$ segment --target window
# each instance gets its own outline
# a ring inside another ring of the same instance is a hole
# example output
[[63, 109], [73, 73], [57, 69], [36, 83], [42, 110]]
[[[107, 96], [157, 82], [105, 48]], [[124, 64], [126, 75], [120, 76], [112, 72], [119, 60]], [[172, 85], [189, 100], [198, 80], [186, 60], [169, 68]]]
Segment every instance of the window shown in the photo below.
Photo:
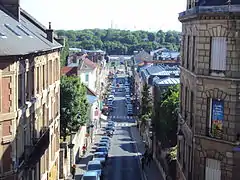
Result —
[[49, 70], [48, 68], [49, 74], [48, 73], [49, 81], [49, 85], [51, 85], [53, 81], [52, 73], [53, 75], [52, 70], [52, 61], [49, 61]]
[[192, 150], [191, 146], [188, 146], [188, 179], [191, 179], [192, 163]]
[[191, 113], [190, 121], [190, 125], [192, 128], [193, 121], [194, 107], [194, 93], [195, 92], [191, 91], [191, 95], [190, 100], [191, 98], [190, 109], [190, 115]]
[[89, 74], [87, 72], [85, 75], [85, 82], [88, 82], [89, 80]]
[[183, 105], [182, 105], [184, 101], [183, 100], [183, 85], [181, 82], [180, 88], [181, 86], [180, 93], [180, 100], [181, 98], [180, 105], [180, 112], [182, 116], [183, 110]]
[[205, 174], [205, 180], [221, 180], [221, 162], [218, 160], [207, 158], [206, 157]]
[[186, 150], [185, 146], [186, 147], [185, 137], [184, 136], [183, 143], [183, 152], [182, 150], [183, 154], [182, 152], [183, 156], [182, 161], [182, 167], [184, 173], [186, 165], [185, 162]]
[[5, 27], [13, 33], [20, 38], [22, 38], [20, 34], [17, 32], [11, 27], [10, 26], [9, 24], [4, 24]]
[[33, 38], [30, 34], [30, 32], [29, 34], [26, 30], [22, 29], [24, 28], [19, 25], [17, 26], [19, 30], [20, 30], [25, 34], [30, 37]]
[[31, 96], [35, 96], [34, 93], [35, 93], [35, 89], [34, 78], [35, 77], [34, 73], [34, 69], [32, 66], [31, 72], [31, 76], [30, 74], [31, 78]]
[[192, 43], [192, 72], [196, 71], [195, 70], [195, 55], [196, 49], [195, 51], [196, 46], [195, 48], [196, 40], [195, 36], [193, 36]]
[[37, 80], [36, 84], [37, 90], [37, 95], [39, 93], [40, 89], [40, 69], [41, 68], [37, 67], [37, 74], [36, 72], [37, 76]]
[[43, 65], [43, 89], [47, 88], [46, 87], [46, 67], [47, 66]]
[[29, 102], [30, 98], [30, 92], [29, 94], [30, 90], [30, 73], [31, 72], [27, 71], [25, 77], [25, 81], [26, 93], [25, 91], [26, 100], [28, 100]]
[[221, 137], [222, 135], [223, 128], [224, 112], [224, 101], [222, 100], [216, 99], [212, 99], [212, 97], [209, 101], [210, 108], [209, 111], [208, 134], [213, 137]]
[[227, 46], [226, 37], [212, 37], [211, 40], [211, 58], [210, 69], [213, 71], [219, 72], [227, 70], [226, 69], [226, 62], [227, 50]]
[[187, 47], [186, 52], [187, 50], [186, 55], [186, 67], [188, 70], [189, 66], [189, 58], [190, 56], [189, 51], [190, 53], [189, 49], [190, 51], [190, 36], [188, 36], [187, 39]]
[[23, 103], [24, 103], [23, 100], [23, 91], [24, 87], [23, 86], [23, 78], [22, 74], [19, 74], [18, 77], [18, 106], [19, 108], [22, 107]]
[[5, 34], [0, 32], [0, 37], [4, 39], [6, 39], [7, 38]]
[[188, 108], [188, 89], [189, 88], [185, 87], [185, 114], [184, 112], [185, 116], [185, 121], [187, 120], [187, 116], [188, 110], [187, 112]]

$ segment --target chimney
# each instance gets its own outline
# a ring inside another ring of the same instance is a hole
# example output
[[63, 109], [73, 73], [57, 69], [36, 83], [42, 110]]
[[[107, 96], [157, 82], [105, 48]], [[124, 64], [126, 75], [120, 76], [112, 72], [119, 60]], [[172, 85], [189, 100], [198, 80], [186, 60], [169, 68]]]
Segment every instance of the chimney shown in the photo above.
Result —
[[18, 22], [20, 18], [20, 0], [0, 0], [0, 5], [1, 5], [15, 18]]
[[47, 39], [48, 40], [53, 43], [54, 39], [54, 33], [51, 27], [51, 22], [49, 22], [49, 27], [50, 28], [46, 29]]

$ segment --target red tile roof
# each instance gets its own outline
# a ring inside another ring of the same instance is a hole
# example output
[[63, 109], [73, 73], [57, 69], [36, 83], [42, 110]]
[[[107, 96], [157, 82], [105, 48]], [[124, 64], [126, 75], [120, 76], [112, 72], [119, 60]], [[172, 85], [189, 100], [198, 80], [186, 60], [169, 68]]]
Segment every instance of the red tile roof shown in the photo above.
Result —
[[83, 60], [84, 64], [93, 69], [95, 69], [97, 66], [98, 65], [87, 58], [84, 58]]
[[77, 73], [78, 67], [70, 67], [64, 66], [66, 67], [62, 67], [61, 70], [61, 75], [72, 76], [77, 75]]

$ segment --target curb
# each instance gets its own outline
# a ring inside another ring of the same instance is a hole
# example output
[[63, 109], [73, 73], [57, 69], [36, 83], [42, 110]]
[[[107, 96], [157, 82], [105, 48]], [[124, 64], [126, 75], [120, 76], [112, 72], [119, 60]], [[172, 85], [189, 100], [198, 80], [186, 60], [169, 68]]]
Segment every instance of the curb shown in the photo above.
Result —
[[[142, 170], [140, 157], [138, 156], [137, 160], [138, 159], [137, 163], [138, 162], [139, 167], [141, 170], [141, 175], [143, 180], [147, 180], [147, 177], [144, 171], [145, 170]], [[130, 127], [130, 130], [132, 139], [133, 139], [137, 142], [134, 144], [137, 154], [139, 152], [140, 152], [137, 144], [138, 144], [137, 140], [134, 138], [133, 138], [133, 134], [132, 129], [134, 127]]]

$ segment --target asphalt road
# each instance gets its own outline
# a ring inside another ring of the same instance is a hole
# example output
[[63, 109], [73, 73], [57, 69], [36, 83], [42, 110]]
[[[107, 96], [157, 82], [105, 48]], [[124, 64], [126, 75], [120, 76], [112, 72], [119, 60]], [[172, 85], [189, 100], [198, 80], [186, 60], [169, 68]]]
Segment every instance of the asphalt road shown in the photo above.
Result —
[[117, 122], [115, 133], [112, 139], [112, 143], [111, 148], [109, 152], [109, 157], [108, 164], [106, 168], [107, 173], [107, 177], [104, 179], [111, 180], [142, 180], [141, 176], [141, 172], [139, 160], [136, 147], [135, 142], [132, 138], [131, 127], [134, 123], [134, 119], [127, 117], [127, 110], [125, 106], [125, 97], [124, 99], [125, 94], [124, 92], [120, 92], [115, 95], [115, 100], [113, 105], [114, 109], [110, 115], [115, 118], [111, 119]]

